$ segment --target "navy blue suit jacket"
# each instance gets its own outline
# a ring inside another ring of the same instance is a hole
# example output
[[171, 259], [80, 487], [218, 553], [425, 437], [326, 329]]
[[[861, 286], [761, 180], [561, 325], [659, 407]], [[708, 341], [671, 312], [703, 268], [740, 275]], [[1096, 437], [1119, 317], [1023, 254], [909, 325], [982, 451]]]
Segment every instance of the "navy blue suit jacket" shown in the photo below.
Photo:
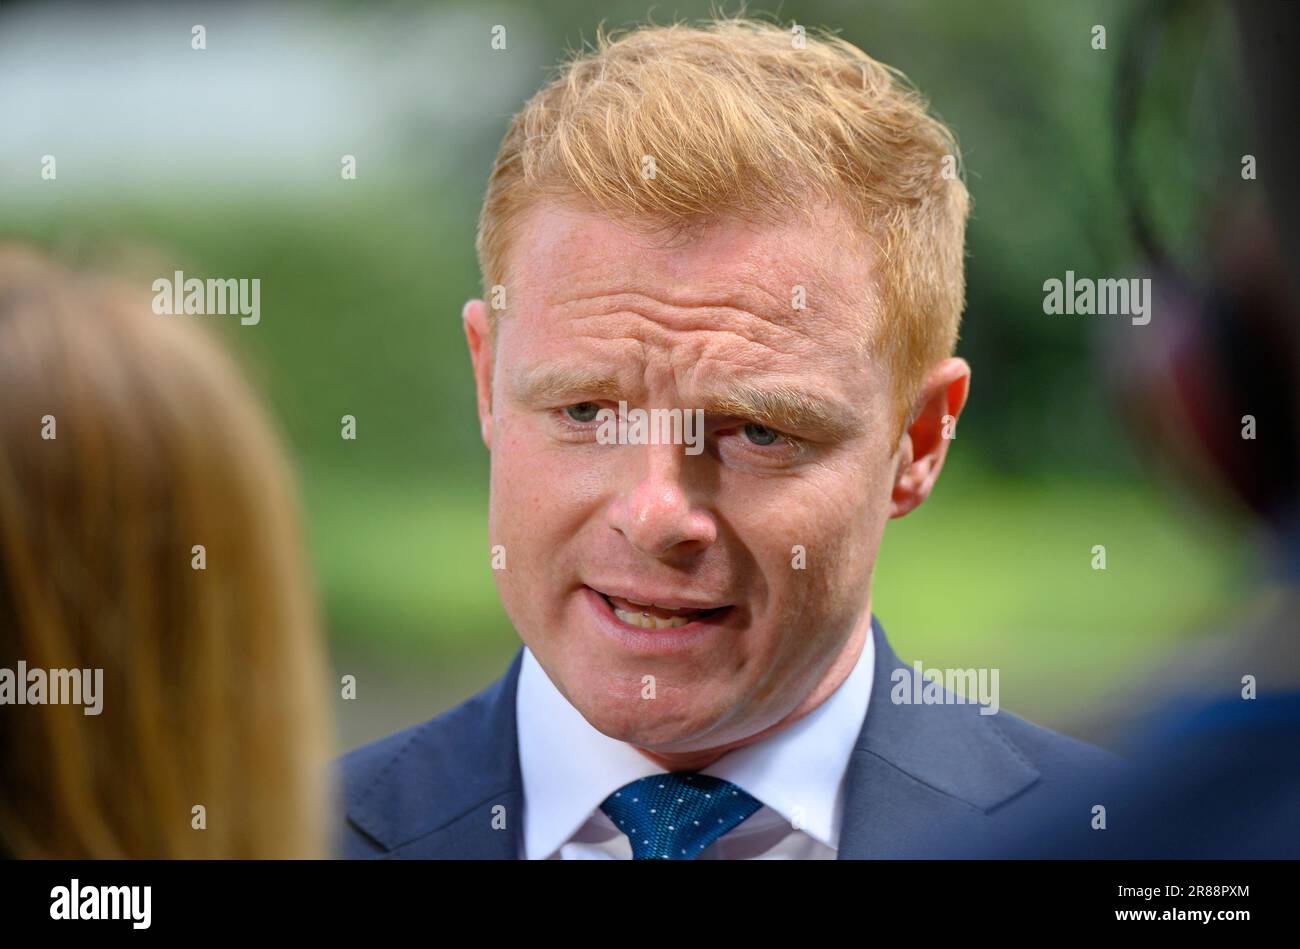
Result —
[[[1121, 759], [1092, 746], [1034, 725], [1005, 711], [983, 716], [975, 704], [893, 704], [890, 695], [894, 669], [910, 670], [891, 649], [875, 617], [871, 625], [876, 651], [870, 706], [848, 765], [839, 859], [941, 857], [954, 837], [994, 839], [1016, 827], [1036, 807], [1113, 769]], [[339, 760], [344, 820], [336, 850], [345, 858], [515, 859], [519, 857], [524, 803], [517, 745], [515, 707], [516, 685], [523, 654], [521, 647], [503, 677], [469, 700], [433, 719], [354, 750]], [[936, 836], [937, 825], [949, 829]]]

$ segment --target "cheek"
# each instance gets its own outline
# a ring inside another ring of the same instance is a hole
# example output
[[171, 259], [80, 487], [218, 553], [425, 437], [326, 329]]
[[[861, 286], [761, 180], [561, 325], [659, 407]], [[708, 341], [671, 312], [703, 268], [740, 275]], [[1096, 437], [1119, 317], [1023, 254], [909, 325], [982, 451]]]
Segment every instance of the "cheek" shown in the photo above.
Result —
[[494, 442], [491, 457], [491, 510], [494, 526], [508, 532], [514, 530], [525, 536], [540, 533], [556, 510], [568, 482], [562, 454], [531, 414], [514, 414], [501, 412], [494, 423]]
[[539, 450], [536, 441], [517, 420], [499, 415], [494, 425], [494, 439], [490, 468], [489, 545], [504, 552], [505, 566], [494, 569], [494, 579], [509, 612], [537, 605], [534, 592], [546, 582], [542, 569], [550, 560], [543, 552], [551, 544], [548, 518], [554, 515], [556, 507], [542, 500], [554, 492], [554, 478]]
[[780, 623], [794, 618], [831, 617], [854, 612], [865, 596], [886, 516], [888, 490], [883, 484], [884, 472], [826, 466], [813, 471], [807, 479], [785, 485], [782, 490], [761, 492], [769, 500], [742, 504], [743, 519], [734, 521], [741, 542], [752, 554], [766, 590], [766, 606]]
[[504, 597], [512, 594], [541, 603], [541, 592], [559, 589], [582, 566], [574, 561], [578, 547], [575, 543], [599, 503], [599, 485], [606, 476], [599, 467], [580, 457], [583, 449], [554, 441], [531, 417], [502, 415], [498, 417], [490, 466], [489, 544], [505, 547], [506, 569], [496, 571], [496, 581]]

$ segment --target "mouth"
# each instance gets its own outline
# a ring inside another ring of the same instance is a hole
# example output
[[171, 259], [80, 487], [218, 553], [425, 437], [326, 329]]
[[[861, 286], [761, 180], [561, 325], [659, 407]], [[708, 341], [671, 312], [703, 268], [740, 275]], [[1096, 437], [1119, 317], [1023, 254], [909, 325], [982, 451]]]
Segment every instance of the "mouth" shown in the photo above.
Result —
[[618, 595], [588, 587], [607, 607], [612, 616], [624, 625], [638, 629], [655, 630], [675, 629], [698, 623], [716, 622], [733, 608], [729, 605], [711, 605], [696, 601], [684, 601], [666, 597], [639, 595]]

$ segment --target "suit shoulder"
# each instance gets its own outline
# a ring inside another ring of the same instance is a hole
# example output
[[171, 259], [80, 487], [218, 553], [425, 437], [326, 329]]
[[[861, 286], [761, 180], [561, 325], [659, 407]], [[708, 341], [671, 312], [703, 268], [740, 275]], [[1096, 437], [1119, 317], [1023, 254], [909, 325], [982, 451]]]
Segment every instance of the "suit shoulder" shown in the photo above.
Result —
[[354, 801], [418, 746], [426, 763], [442, 760], [453, 763], [461, 757], [460, 752], [478, 740], [486, 723], [494, 690], [499, 687], [499, 682], [427, 721], [413, 725], [353, 749], [339, 757], [336, 762], [345, 800]]
[[384, 772], [409, 744], [417, 739], [423, 730], [437, 727], [439, 722], [448, 712], [433, 719], [409, 727], [357, 747], [338, 757], [335, 763], [341, 781], [344, 799], [352, 800]]
[[337, 849], [346, 857], [380, 856], [451, 823], [489, 797], [510, 791], [519, 781], [515, 746], [514, 693], [520, 661], [518, 653], [506, 675], [465, 701], [431, 719], [362, 745], [335, 759], [333, 767], [343, 819]]

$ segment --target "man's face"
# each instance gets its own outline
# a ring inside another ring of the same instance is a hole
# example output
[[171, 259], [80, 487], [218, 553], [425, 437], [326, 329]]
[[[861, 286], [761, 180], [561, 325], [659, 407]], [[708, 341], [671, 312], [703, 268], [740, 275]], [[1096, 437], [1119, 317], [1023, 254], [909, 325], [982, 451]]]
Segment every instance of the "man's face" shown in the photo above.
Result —
[[[527, 212], [515, 233], [507, 308], [497, 328], [493, 355], [485, 342], [476, 361], [484, 434], [491, 450], [490, 544], [505, 546], [506, 568], [494, 572], [506, 611], [552, 681], [593, 726], [610, 736], [663, 754], [716, 748], [766, 729], [789, 715], [820, 681], [866, 615], [870, 580], [900, 462], [894, 451], [889, 378], [863, 345], [876, 295], [871, 261], [849, 247], [844, 223], [829, 213], [816, 226], [793, 214], [789, 225], [759, 226], [726, 219], [675, 242], [560, 204], [543, 203]], [[617, 410], [620, 399], [631, 408], [705, 409], [705, 448], [694, 455], [681, 444], [605, 444], [597, 440], [596, 408]]]

